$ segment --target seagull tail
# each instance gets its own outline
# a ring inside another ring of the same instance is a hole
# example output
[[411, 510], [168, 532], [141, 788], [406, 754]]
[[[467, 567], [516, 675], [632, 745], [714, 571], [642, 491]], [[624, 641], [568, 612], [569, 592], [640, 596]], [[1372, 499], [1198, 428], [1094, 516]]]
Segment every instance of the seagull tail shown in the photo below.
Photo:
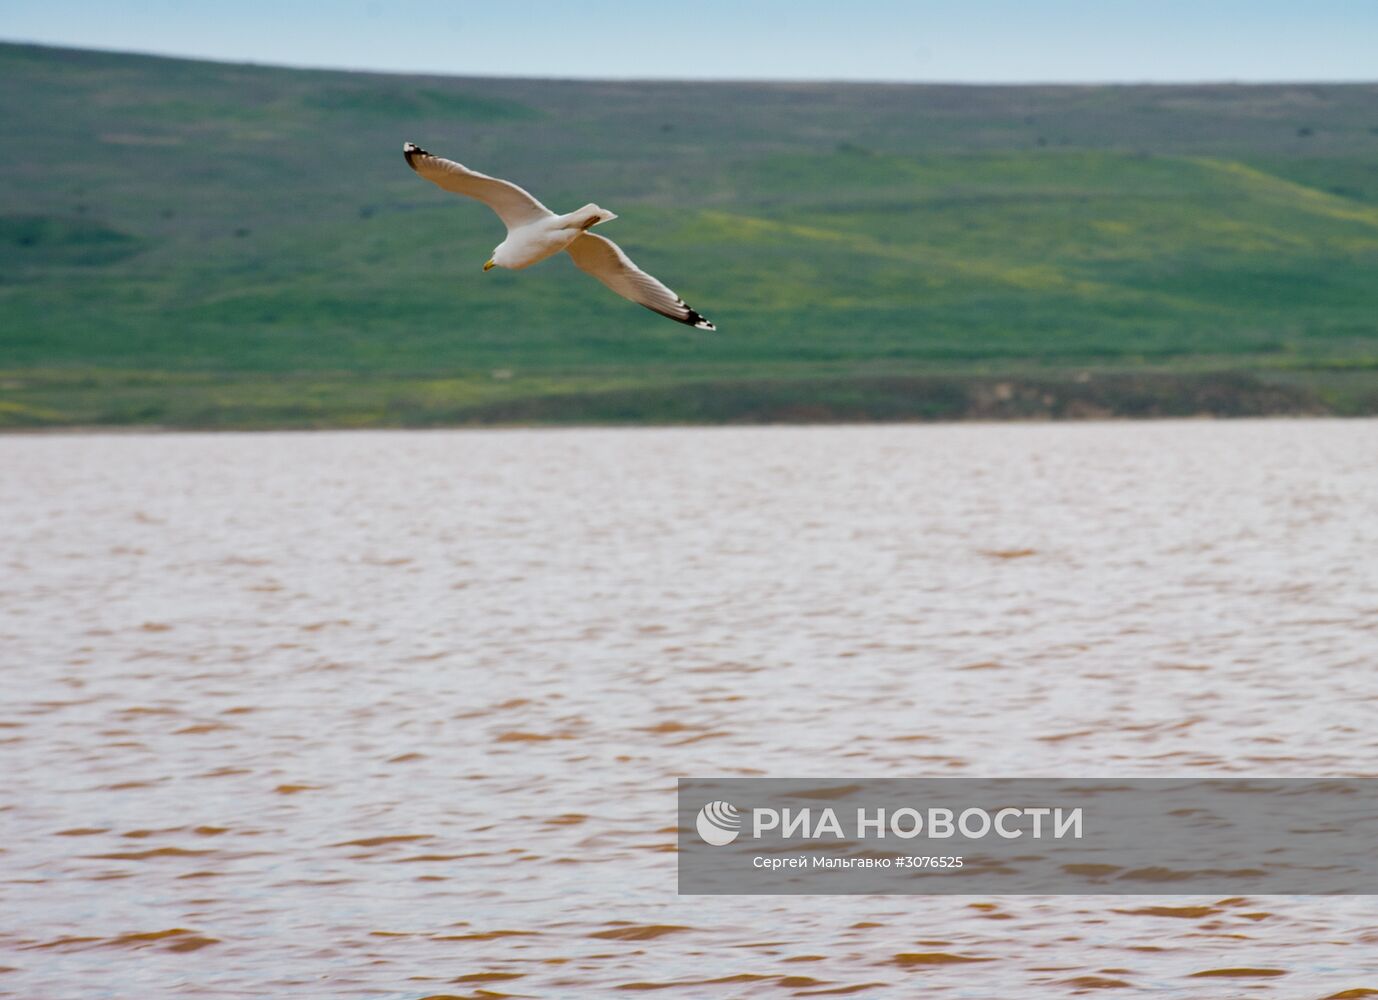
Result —
[[618, 218], [616, 214], [601, 208], [595, 204], [589, 203], [583, 207], [562, 217], [561, 222], [562, 228], [586, 231], [599, 224]]

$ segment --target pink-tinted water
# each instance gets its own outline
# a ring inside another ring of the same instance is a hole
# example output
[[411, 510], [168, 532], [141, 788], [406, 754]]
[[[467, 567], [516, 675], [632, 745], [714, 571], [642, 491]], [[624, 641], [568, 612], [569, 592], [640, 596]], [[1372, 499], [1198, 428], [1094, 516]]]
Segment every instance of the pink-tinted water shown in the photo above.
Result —
[[1378, 901], [1361, 898], [703, 898], [675, 896], [674, 778], [686, 775], [873, 776], [1353, 775], [1378, 771], [1378, 424], [1283, 421], [1081, 425], [19, 437], [0, 438], [0, 995], [45, 999], [107, 997], [715, 996], [1060, 997], [1071, 995], [1321, 998], [1378, 990]]

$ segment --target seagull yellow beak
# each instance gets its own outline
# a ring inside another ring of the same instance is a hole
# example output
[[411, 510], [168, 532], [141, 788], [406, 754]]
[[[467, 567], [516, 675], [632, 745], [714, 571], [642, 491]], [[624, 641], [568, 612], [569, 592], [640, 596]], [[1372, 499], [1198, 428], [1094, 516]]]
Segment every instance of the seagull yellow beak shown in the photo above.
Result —
[[482, 269], [486, 272], [496, 266], [494, 260], [490, 258], [484, 265]]

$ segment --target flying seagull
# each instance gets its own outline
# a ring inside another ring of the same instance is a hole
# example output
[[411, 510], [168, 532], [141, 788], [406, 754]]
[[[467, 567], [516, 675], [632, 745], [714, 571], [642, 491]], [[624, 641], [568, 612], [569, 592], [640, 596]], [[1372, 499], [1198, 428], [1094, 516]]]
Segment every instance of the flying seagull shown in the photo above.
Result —
[[569, 253], [576, 265], [619, 295], [671, 319], [704, 330], [715, 330], [715, 325], [685, 303], [670, 288], [637, 267], [613, 241], [589, 232], [592, 227], [618, 217], [592, 203], [571, 213], [557, 216], [521, 187], [510, 182], [478, 173], [456, 162], [432, 154], [407, 141], [404, 145], [404, 156], [415, 173], [446, 190], [477, 199], [490, 207], [508, 228], [507, 236], [484, 265], [485, 272], [494, 267], [522, 270], [563, 250]]

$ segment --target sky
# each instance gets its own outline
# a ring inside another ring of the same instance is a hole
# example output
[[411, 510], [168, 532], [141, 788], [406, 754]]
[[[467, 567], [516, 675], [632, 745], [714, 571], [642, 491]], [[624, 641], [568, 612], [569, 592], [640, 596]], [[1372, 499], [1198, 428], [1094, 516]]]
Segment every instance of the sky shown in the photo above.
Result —
[[1378, 79], [1378, 0], [823, 0], [701, 0], [671, 3], [650, 0], [185, 0], [3, 0], [0, 4], [0, 39], [293, 66], [474, 75], [605, 78], [874, 80], [972, 83], [1065, 82], [1345, 81]]

